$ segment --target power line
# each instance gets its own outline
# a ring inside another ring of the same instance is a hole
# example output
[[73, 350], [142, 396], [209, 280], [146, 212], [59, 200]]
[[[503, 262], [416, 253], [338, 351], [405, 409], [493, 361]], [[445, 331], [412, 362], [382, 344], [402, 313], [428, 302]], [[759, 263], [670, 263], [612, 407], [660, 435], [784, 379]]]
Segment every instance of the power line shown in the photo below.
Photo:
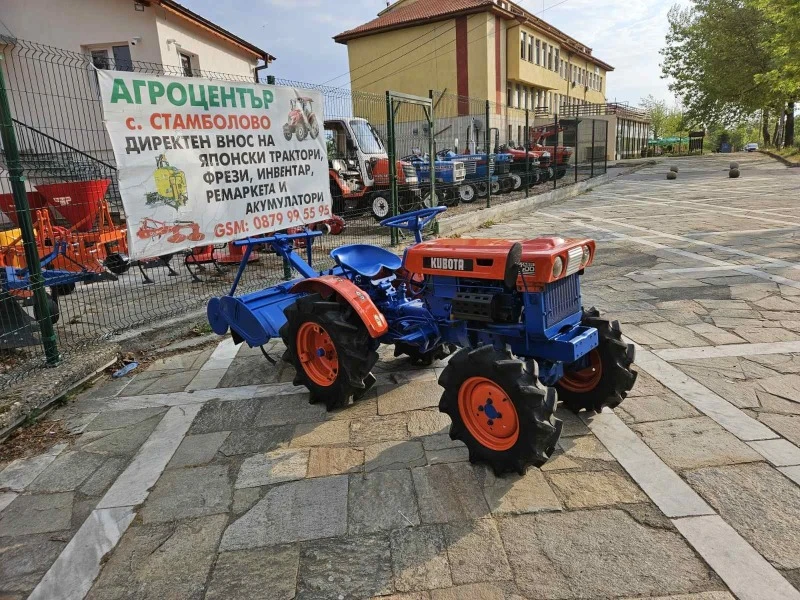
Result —
[[[421, 64], [427, 63], [436, 58], [435, 54], [451, 44], [456, 43], [453, 41], [436, 48], [433, 52], [428, 54], [429, 58], [417, 62], [382, 76], [364, 85], [363, 87], [372, 85], [382, 80], [415, 67], [417, 67]], [[427, 42], [422, 47], [428, 44], [438, 38], [455, 29], [455, 25], [449, 28]], [[351, 80], [351, 87], [356, 82], [370, 75], [363, 75]], [[468, 34], [476, 30], [485, 25], [485, 21], [466, 32]], [[488, 33], [469, 43], [474, 43], [485, 39], [491, 34]], [[568, 1], [569, 0], [561, 0], [560, 2], [548, 8], [553, 8]], [[496, 33], [493, 30], [492, 34]]]
[[[349, 70], [326, 81], [320, 85], [324, 85], [348, 75], [350, 75], [365, 68], [369, 68], [373, 71], [377, 68], [384, 67], [387, 63], [376, 67], [375, 62], [404, 49], [415, 42], [432, 33], [436, 33], [436, 30], [427, 32], [375, 58], [373, 62], [358, 67], [354, 70]], [[453, 25], [419, 46], [416, 50], [420, 49], [436, 39], [454, 30], [457, 26]], [[563, 0], [532, 15], [535, 16], [545, 11], [567, 2], [569, 0]], [[356, 81], [372, 74], [372, 71], [368, 74], [363, 75], [351, 80], [351, 84]], [[481, 27], [485, 23], [480, 23], [478, 26], [468, 31], [468, 34]], [[473, 41], [479, 41], [489, 36], [487, 35]], [[521, 0], [518, 4], [519, 7], [527, 0]]]

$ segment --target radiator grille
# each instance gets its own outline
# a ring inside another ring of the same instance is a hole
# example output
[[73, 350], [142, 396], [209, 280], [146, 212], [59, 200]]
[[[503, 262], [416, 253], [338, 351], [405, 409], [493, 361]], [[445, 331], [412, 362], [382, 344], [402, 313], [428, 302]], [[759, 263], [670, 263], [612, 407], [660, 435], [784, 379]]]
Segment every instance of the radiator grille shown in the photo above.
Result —
[[546, 286], [544, 299], [545, 319], [546, 328], [554, 325], [573, 314], [580, 312], [581, 308], [580, 288], [579, 275], [571, 275]]
[[477, 160], [473, 159], [469, 159], [464, 161], [464, 165], [465, 169], [467, 175], [474, 175], [477, 170]]

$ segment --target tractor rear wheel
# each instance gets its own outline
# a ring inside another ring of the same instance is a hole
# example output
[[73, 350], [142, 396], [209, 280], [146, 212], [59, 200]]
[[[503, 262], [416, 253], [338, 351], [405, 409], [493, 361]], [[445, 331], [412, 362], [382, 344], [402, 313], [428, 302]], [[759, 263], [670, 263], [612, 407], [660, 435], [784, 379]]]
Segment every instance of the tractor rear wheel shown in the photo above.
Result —
[[563, 423], [552, 415], [556, 404], [556, 394], [554, 389], [539, 386], [534, 362], [529, 362], [530, 369], [526, 370], [522, 361], [487, 345], [476, 348], [463, 348], [452, 357], [439, 379], [439, 383], [444, 389], [438, 409], [449, 415], [452, 421], [450, 439], [463, 441], [468, 448], [470, 461], [487, 463], [498, 476], [509, 471], [524, 474], [529, 465], [542, 466], [554, 451]]
[[364, 324], [349, 305], [323, 299], [319, 294], [312, 294], [300, 298], [284, 310], [287, 321], [279, 331], [287, 349], [282, 359], [293, 365], [296, 371], [294, 385], [303, 385], [309, 389], [312, 403], [323, 401], [329, 410], [346, 405], [351, 397], [360, 398], [375, 381], [370, 371], [378, 359], [375, 341], [370, 337]]
[[600, 412], [605, 405], [613, 409], [622, 402], [634, 385], [638, 374], [631, 369], [635, 355], [634, 346], [623, 341], [618, 321], [601, 320], [598, 309], [592, 308], [584, 312], [582, 325], [597, 328], [599, 336], [599, 346], [588, 355], [589, 365], [579, 369], [571, 369], [566, 365], [564, 377], [555, 385], [560, 399], [567, 408], [575, 412], [582, 410]]
[[[60, 309], [58, 304], [56, 298], [49, 294], [46, 294], [46, 301], [52, 324], [56, 324], [59, 320], [60, 316]], [[39, 323], [44, 319], [44, 315], [40, 313], [36, 304], [33, 305], [34, 317]]]
[[521, 175], [517, 173], [511, 173], [511, 179], [513, 183], [513, 191], [519, 191], [523, 186], [523, 179]]

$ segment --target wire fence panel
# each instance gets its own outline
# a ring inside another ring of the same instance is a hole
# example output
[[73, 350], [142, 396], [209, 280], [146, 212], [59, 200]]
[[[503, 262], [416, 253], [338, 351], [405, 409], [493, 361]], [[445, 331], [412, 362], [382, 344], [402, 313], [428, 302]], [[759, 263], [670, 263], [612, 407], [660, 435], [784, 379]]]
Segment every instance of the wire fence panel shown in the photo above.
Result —
[[[71, 355], [120, 331], [202, 311], [209, 298], [228, 292], [243, 254], [240, 248], [207, 240], [193, 223], [166, 224], [153, 220], [137, 225], [137, 235], [170, 237], [197, 243], [191, 251], [132, 260], [127, 257], [127, 222], [119, 191], [116, 161], [103, 123], [96, 67], [159, 75], [183, 76], [182, 68], [107, 58], [100, 65], [95, 57], [22, 40], [0, 39], [9, 121], [4, 140], [12, 133], [19, 151], [15, 157], [5, 143], [0, 154], [0, 268], [0, 382], [10, 381], [45, 363], [43, 335], [52, 321], [59, 352]], [[324, 100], [324, 126], [334, 218], [311, 226], [329, 233], [315, 240], [310, 260], [318, 271], [332, 267], [331, 250], [347, 243], [368, 243], [386, 247], [414, 241], [379, 225], [384, 217], [432, 205], [446, 205], [450, 217], [510, 202], [604, 173], [608, 141], [607, 123], [592, 115], [571, 115], [560, 119], [546, 109], [521, 109], [432, 90], [429, 104], [397, 101], [393, 115], [394, 136], [390, 148], [388, 96], [272, 78], [267, 83], [319, 91]], [[296, 276], [272, 250], [261, 247], [252, 252], [238, 291], [255, 291]], [[180, 205], [187, 196], [187, 177], [164, 156], [154, 163], [157, 201]], [[22, 231], [28, 213], [34, 228], [29, 254], [38, 257], [44, 271], [41, 280], [29, 272]], [[253, 82], [243, 75], [195, 71], [191, 75], [232, 82]], [[34, 287], [46, 289], [46, 304], [35, 301]], [[12, 194], [24, 177], [25, 194]], [[392, 205], [392, 184], [397, 184], [397, 205]], [[297, 252], [307, 253], [304, 243], [298, 243]]]

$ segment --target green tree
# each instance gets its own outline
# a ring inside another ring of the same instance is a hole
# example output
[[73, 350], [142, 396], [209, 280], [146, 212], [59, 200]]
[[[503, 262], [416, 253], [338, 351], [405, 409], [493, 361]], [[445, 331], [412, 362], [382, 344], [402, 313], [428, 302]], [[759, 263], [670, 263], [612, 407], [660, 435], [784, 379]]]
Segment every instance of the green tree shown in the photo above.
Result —
[[786, 145], [794, 145], [794, 123], [795, 101], [800, 98], [800, 0], [749, 0], [750, 4], [761, 13], [769, 25], [766, 37], [760, 41], [761, 48], [770, 55], [770, 69], [755, 76], [756, 81], [767, 84], [774, 90], [788, 99], [785, 111], [785, 120], [784, 141]]
[[645, 98], [641, 98], [640, 105], [647, 111], [650, 120], [651, 134], [654, 139], [658, 139], [665, 136], [664, 127], [668, 114], [667, 106], [665, 100], [658, 100], [651, 94]]
[[687, 109], [687, 120], [691, 122], [713, 122], [734, 123], [757, 110], [775, 103], [776, 95], [768, 82], [756, 79], [756, 75], [766, 73], [770, 67], [770, 54], [758, 41], [766, 37], [765, 31], [768, 24], [759, 9], [742, 0], [695, 0], [694, 4], [685, 8], [676, 5], [668, 12], [669, 30], [665, 46], [661, 52], [663, 57], [662, 70], [665, 77], [671, 78], [670, 88]]

